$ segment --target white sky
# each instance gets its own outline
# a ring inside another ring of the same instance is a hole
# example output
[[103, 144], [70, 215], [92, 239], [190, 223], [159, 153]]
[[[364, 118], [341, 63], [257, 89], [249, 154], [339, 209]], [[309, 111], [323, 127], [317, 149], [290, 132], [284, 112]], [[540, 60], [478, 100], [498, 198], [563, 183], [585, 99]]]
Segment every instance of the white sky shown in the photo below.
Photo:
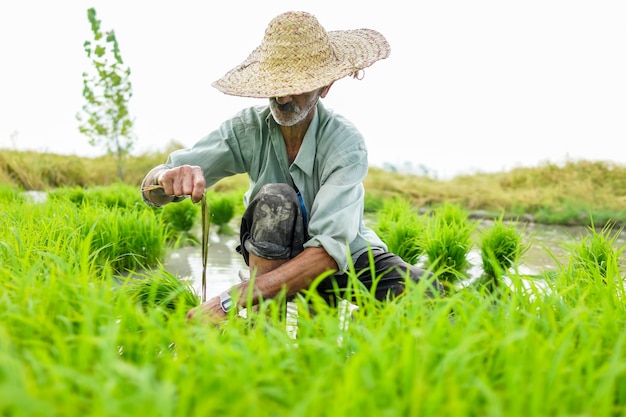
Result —
[[199, 1], [58, 0], [24, 0], [0, 2], [0, 149], [26, 149], [90, 156], [103, 154], [103, 150], [91, 147], [79, 132], [75, 116], [83, 104], [81, 73], [91, 68], [81, 45], [91, 36], [85, 10], [94, 6], [105, 30], [114, 29], [124, 58], [132, 70], [133, 96], [130, 103], [138, 139], [135, 153], [164, 148], [172, 139], [189, 146], [243, 106], [264, 101], [223, 95], [209, 84], [241, 61], [260, 43], [267, 24], [276, 15], [287, 10], [305, 10], [314, 13], [327, 30], [369, 28], [381, 31], [391, 44], [391, 56], [367, 69], [363, 80], [344, 79], [336, 82], [324, 103], [353, 120], [366, 137], [371, 165], [422, 166], [440, 178], [479, 171], [490, 172], [543, 163], [582, 159], [626, 162], [626, 0], [432, 0], [428, 1], [384, 0], [279, 0]]

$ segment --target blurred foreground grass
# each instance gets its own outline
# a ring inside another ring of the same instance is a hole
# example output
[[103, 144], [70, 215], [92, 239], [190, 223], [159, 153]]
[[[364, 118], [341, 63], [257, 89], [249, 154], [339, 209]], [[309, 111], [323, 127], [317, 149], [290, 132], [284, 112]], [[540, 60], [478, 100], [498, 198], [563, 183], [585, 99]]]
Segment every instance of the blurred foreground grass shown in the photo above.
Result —
[[[244, 315], [232, 310], [229, 320], [215, 327], [185, 319], [188, 307], [198, 303], [198, 297], [159, 265], [168, 230], [159, 224], [177, 219], [177, 233], [190, 227], [189, 217], [165, 210], [197, 207], [184, 202], [157, 211], [141, 203], [137, 186], [145, 171], [165, 158], [138, 160], [127, 173], [133, 184], [116, 184], [114, 165], [105, 161], [32, 154], [1, 154], [4, 178], [0, 183], [0, 335], [0, 416], [140, 416], [328, 416], [361, 415], [384, 416], [613, 416], [626, 415], [626, 289], [618, 260], [626, 247], [613, 249], [614, 237], [604, 230], [573, 244], [570, 259], [543, 277], [528, 277], [511, 268], [503, 285], [451, 285], [447, 293], [431, 298], [429, 279], [409, 284], [405, 296], [388, 303], [378, 302], [352, 274], [346, 298], [355, 302], [350, 310], [327, 306], [313, 289], [298, 295], [288, 306], [282, 297], [246, 307]], [[599, 163], [580, 162], [562, 167], [547, 166], [501, 174], [471, 176], [442, 181], [372, 170], [366, 182], [369, 210], [379, 212], [378, 228], [399, 243], [408, 243], [406, 225], [437, 244], [452, 235], [458, 239], [426, 250], [435, 278], [466, 265], [451, 255], [466, 256], [457, 246], [468, 247], [465, 213], [452, 203], [473, 209], [527, 213], [537, 206], [548, 213], [593, 207], [593, 213], [619, 214], [624, 169]], [[519, 241], [516, 229], [498, 228], [479, 243], [495, 280], [510, 265], [496, 263], [498, 257], [515, 262]], [[43, 204], [33, 204], [14, 189], [54, 190]], [[218, 185], [220, 197], [246, 185], [245, 177], [238, 176]], [[424, 229], [415, 219], [415, 209], [405, 198], [422, 208], [438, 206], [443, 210], [424, 217]], [[495, 253], [509, 242], [514, 246], [506, 253]], [[148, 262], [154, 269], [142, 270]]]
[[[456, 203], [475, 214], [495, 217], [500, 216], [549, 224], [602, 226], [609, 223], [619, 226], [626, 225], [626, 166], [600, 161], [572, 161], [562, 164], [545, 163], [536, 167], [520, 168], [498, 173], [478, 173], [458, 176], [448, 180], [440, 180], [426, 176], [405, 174], [372, 168], [365, 181], [366, 195], [366, 211], [373, 212], [379, 210], [386, 199], [400, 197], [423, 209], [433, 208], [446, 203]], [[10, 151], [4, 150], [0, 155], [0, 185], [11, 185], [24, 190], [44, 190], [64, 186], [88, 187], [102, 185], [110, 185], [118, 181], [115, 162], [111, 157], [86, 158], [45, 153]], [[126, 184], [139, 186], [144, 175], [154, 166], [165, 161], [172, 148], [164, 152], [149, 153], [128, 158], [125, 179]], [[212, 188], [218, 191], [232, 191], [246, 188], [247, 182], [245, 175], [237, 175], [221, 181]]]
[[[323, 276], [289, 303], [281, 296], [230, 313], [229, 320], [215, 326], [185, 319], [188, 308], [200, 302], [192, 288], [166, 271], [155, 258], [169, 233], [161, 226], [165, 213], [142, 204], [131, 185], [83, 189], [56, 189], [43, 204], [33, 203], [12, 188], [0, 187], [0, 328], [0, 416], [22, 417], [125, 416], [335, 416], [622, 416], [626, 409], [626, 288], [618, 260], [625, 248], [615, 248], [610, 233], [597, 233], [572, 245], [570, 260], [543, 277], [526, 277], [511, 267], [506, 280], [498, 278], [508, 265], [492, 264], [493, 285], [449, 285], [447, 293], [431, 298], [431, 280], [465, 267], [458, 257], [467, 255], [467, 224], [463, 210], [449, 206], [431, 216], [420, 216], [425, 222], [425, 249], [433, 276], [418, 283], [409, 282], [405, 295], [391, 302], [379, 302], [351, 272], [345, 298], [353, 303], [328, 306], [314, 289]], [[385, 200], [387, 219], [377, 224], [389, 234], [404, 234], [415, 209], [401, 201]], [[490, 262], [501, 256], [515, 262], [518, 231], [514, 229], [512, 252], [496, 253], [511, 236], [502, 227], [480, 244]], [[105, 197], [127, 195], [127, 201]]]

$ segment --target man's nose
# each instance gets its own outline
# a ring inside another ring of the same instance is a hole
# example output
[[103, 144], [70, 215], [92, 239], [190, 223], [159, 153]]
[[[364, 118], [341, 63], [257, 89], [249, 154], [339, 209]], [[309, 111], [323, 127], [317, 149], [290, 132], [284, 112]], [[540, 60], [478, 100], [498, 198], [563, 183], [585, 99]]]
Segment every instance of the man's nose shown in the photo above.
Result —
[[293, 96], [289, 95], [290, 96], [276, 97], [276, 102], [281, 105], [291, 102], [293, 100]]

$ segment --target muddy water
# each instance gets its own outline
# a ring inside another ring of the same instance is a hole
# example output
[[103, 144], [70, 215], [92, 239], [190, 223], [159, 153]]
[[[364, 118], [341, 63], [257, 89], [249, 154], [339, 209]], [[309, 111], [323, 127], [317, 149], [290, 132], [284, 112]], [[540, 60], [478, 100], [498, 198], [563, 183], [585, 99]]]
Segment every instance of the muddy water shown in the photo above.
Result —
[[[548, 226], [529, 223], [520, 226], [524, 242], [529, 248], [522, 258], [519, 267], [520, 274], [535, 274], [558, 269], [560, 265], [567, 265], [570, 255], [569, 246], [577, 244], [591, 232], [584, 227]], [[238, 236], [226, 236], [210, 233], [209, 240], [207, 267], [207, 285], [206, 292], [207, 298], [214, 296], [240, 282], [239, 275], [239, 270], [247, 270], [245, 263], [235, 249], [238, 243]], [[167, 270], [183, 279], [189, 280], [198, 293], [201, 294], [202, 284], [202, 264], [201, 247], [183, 247], [168, 253], [165, 264]], [[480, 254], [475, 250], [468, 255], [471, 266], [468, 271], [470, 279], [478, 277], [483, 272], [480, 263]], [[626, 246], [626, 233], [622, 232], [615, 240], [616, 250]], [[484, 220], [480, 227], [488, 227], [490, 223]], [[626, 254], [622, 254], [622, 265], [626, 264]]]
[[[239, 276], [239, 270], [248, 270], [242, 257], [235, 251], [238, 244], [238, 236], [227, 236], [210, 233], [209, 238], [209, 244], [207, 252], [206, 281], [206, 293], [207, 299], [224, 291], [240, 281]], [[164, 265], [167, 270], [181, 278], [190, 282], [200, 296], [202, 292], [202, 278], [203, 264], [201, 246], [185, 247], [170, 251], [167, 256]]]

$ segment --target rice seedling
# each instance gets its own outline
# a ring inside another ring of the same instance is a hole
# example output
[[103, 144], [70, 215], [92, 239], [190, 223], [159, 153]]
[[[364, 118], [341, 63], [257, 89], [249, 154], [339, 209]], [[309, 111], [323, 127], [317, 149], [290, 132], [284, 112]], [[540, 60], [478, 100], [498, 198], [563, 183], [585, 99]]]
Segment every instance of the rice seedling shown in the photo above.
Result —
[[85, 189], [77, 186], [73, 187], [62, 187], [48, 192], [48, 199], [54, 201], [68, 201], [72, 202], [77, 205], [81, 205], [87, 198]]
[[523, 242], [522, 234], [516, 222], [504, 223], [502, 216], [493, 221], [489, 228], [481, 230], [480, 241], [480, 248], [483, 272], [483, 280], [490, 289], [496, 289], [500, 284], [500, 279], [502, 275], [508, 272], [510, 268], [517, 264], [520, 258], [527, 249]]
[[431, 269], [440, 271], [440, 279], [449, 285], [463, 277], [469, 264], [468, 255], [473, 245], [472, 235], [476, 227], [475, 222], [470, 221], [466, 210], [455, 204], [444, 204], [433, 211], [433, 215], [429, 220], [425, 229], [424, 242], [424, 250], [427, 257], [427, 264]]
[[63, 187], [52, 190], [48, 193], [51, 200], [68, 200], [78, 205], [86, 204], [102, 206], [107, 208], [130, 209], [143, 208], [143, 204], [139, 193], [136, 187], [133, 187], [123, 183], [115, 183], [105, 187], [93, 187], [89, 188], [75, 187]]
[[163, 258], [166, 247], [166, 232], [155, 214], [149, 210], [128, 211], [102, 210], [96, 207], [84, 207], [81, 212], [83, 224], [91, 227], [81, 226], [82, 236], [91, 242], [94, 254], [101, 264], [109, 266], [116, 273], [151, 267], [157, 264]]
[[168, 227], [177, 232], [189, 232], [194, 227], [199, 211], [198, 206], [194, 205], [190, 199], [185, 199], [177, 203], [166, 205], [159, 209], [161, 212], [161, 216], [164, 223], [168, 225]]
[[622, 229], [615, 231], [613, 224], [608, 223], [598, 232], [595, 227], [589, 226], [590, 234], [584, 237], [576, 244], [570, 245], [571, 255], [571, 266], [575, 271], [582, 270], [588, 275], [600, 278], [604, 282], [606, 282], [607, 271], [611, 266], [615, 266], [619, 270], [621, 266], [619, 262], [621, 251], [616, 250], [616, 241]]
[[192, 229], [196, 224], [200, 210], [199, 206], [194, 204], [190, 199], [185, 199], [179, 202], [170, 204], [155, 209], [155, 212], [159, 214], [161, 218], [161, 222], [165, 225], [169, 242], [173, 242], [173, 246], [176, 247], [183, 245], [199, 245], [199, 238], [194, 233]]
[[133, 302], [145, 309], [157, 308], [163, 310], [165, 314], [181, 309], [185, 312], [191, 308], [199, 305], [200, 299], [192, 286], [186, 283], [179, 278], [160, 268], [154, 270], [149, 273], [133, 273], [125, 277], [120, 291]]
[[383, 204], [382, 210], [378, 212], [376, 218], [377, 224], [375, 229], [380, 238], [385, 242], [389, 250], [399, 256], [407, 262], [411, 264], [417, 263], [424, 250], [422, 246], [424, 227], [424, 222], [416, 210], [408, 200], [397, 198], [386, 200]]
[[224, 194], [218, 194], [214, 192], [207, 193], [207, 202], [212, 224], [217, 226], [217, 233], [225, 235], [233, 235], [235, 232], [229, 224], [233, 219], [235, 215], [236, 207], [235, 201], [232, 195]]
[[85, 244], [89, 244], [89, 256], [94, 259], [91, 265], [96, 265], [104, 271], [115, 273], [154, 266], [163, 258], [165, 247], [165, 232], [156, 215], [150, 210], [129, 210], [111, 209], [97, 205], [90, 205], [86, 202], [78, 206], [67, 200], [53, 199], [42, 204], [23, 202], [16, 204], [3, 204], [3, 215], [7, 224], [12, 226], [0, 231], [0, 236], [8, 253], [12, 252], [17, 259], [26, 262], [33, 262], [40, 259], [42, 253], [74, 253]]
[[[521, 284], [524, 278], [513, 269], [508, 273], [513, 285], [503, 287], [499, 298], [471, 286], [437, 297], [427, 296], [428, 282], [409, 283], [405, 295], [393, 301], [376, 303], [353, 275], [347, 295], [354, 307], [347, 317], [341, 303], [336, 308], [323, 302], [313, 289], [293, 298], [299, 316], [296, 339], [286, 330], [284, 299], [268, 300], [216, 327], [185, 321], [186, 309], [198, 301], [187, 286], [162, 270], [133, 271], [121, 281], [108, 267], [100, 244], [93, 246], [101, 222], [121, 231], [103, 233], [115, 239], [134, 232], [141, 227], [119, 226], [120, 221], [97, 212], [118, 212], [100, 205], [78, 207], [69, 201], [37, 204], [0, 198], [0, 359], [0, 416], [133, 416], [246, 415], [303, 416], [374, 415], [445, 415], [568, 416], [577, 415], [614, 416], [626, 414], [626, 349], [624, 285], [614, 254], [603, 244], [613, 239], [606, 231], [579, 243], [587, 249], [573, 252], [571, 263], [556, 272], [548, 292]], [[162, 230], [153, 210], [138, 211]], [[443, 216], [448, 229], [462, 226], [450, 216]]]

